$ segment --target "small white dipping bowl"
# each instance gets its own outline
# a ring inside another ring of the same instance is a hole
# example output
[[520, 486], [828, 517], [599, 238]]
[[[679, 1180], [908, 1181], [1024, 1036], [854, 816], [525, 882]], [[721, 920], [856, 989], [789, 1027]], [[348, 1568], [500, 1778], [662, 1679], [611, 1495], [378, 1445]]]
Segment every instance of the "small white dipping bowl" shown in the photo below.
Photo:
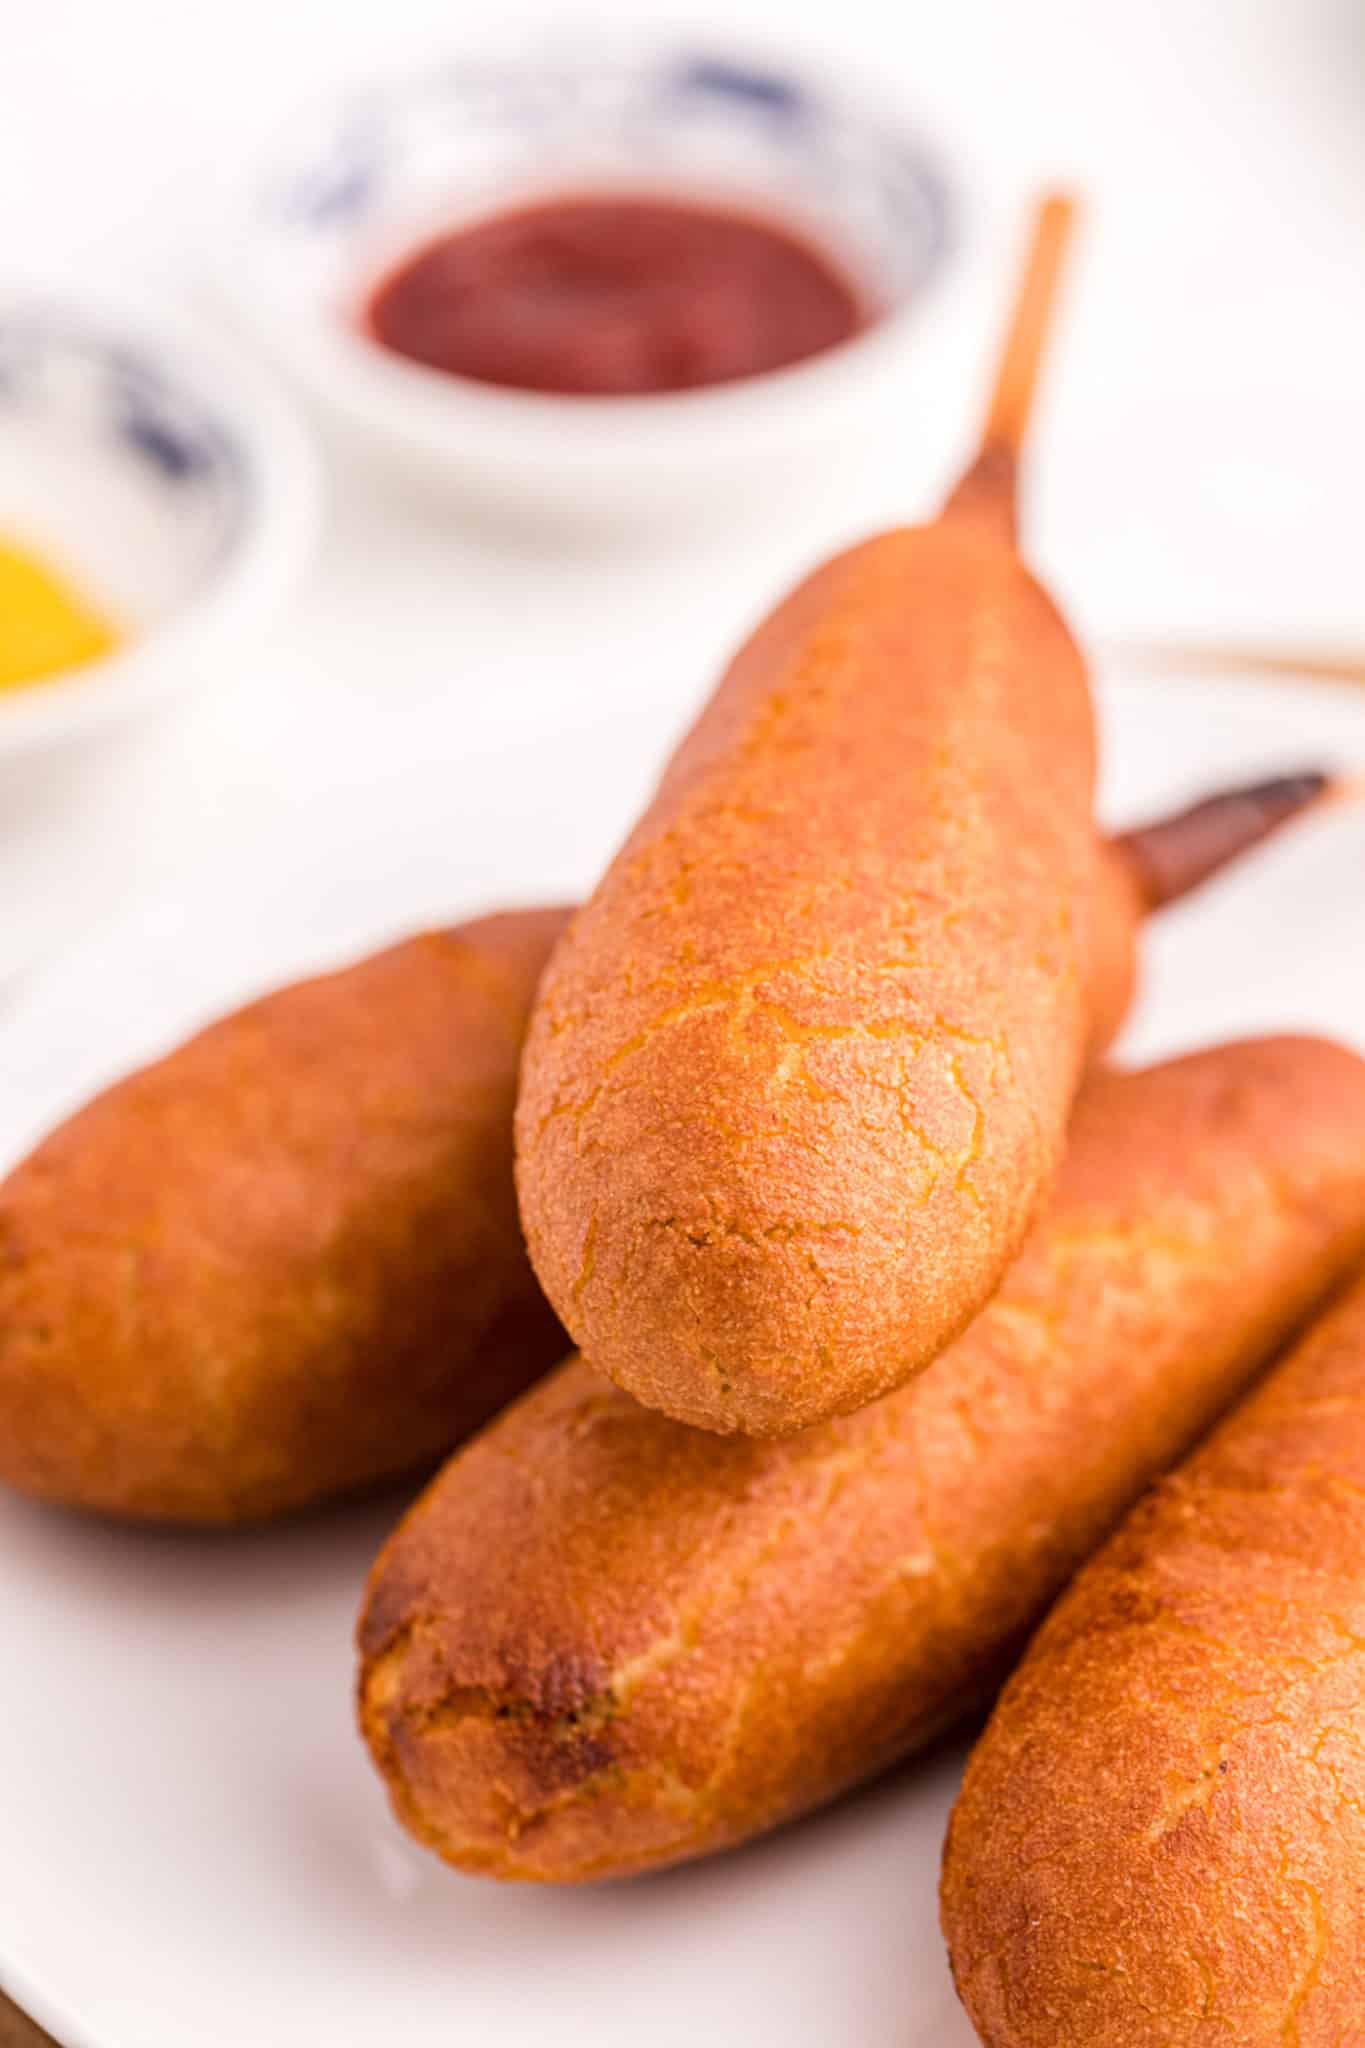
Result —
[[0, 694], [0, 777], [28, 790], [156, 706], [229, 672], [232, 650], [265, 621], [302, 566], [316, 530], [319, 495], [312, 452], [287, 408], [259, 378], [165, 318], [100, 300], [90, 303], [32, 288], [0, 291], [0, 534], [62, 573], [121, 629], [120, 643], [109, 656]]
[[[221, 277], [236, 301], [303, 383], [343, 418], [428, 481], [570, 519], [633, 521], [698, 499], [723, 515], [731, 493], [762, 476], [769, 497], [790, 489], [786, 458], [874, 427], [884, 412], [887, 384], [907, 377], [907, 344], [950, 245], [950, 205], [940, 171], [899, 117], [831, 79], [697, 45], [572, 36], [507, 53], [457, 55], [390, 80], [367, 84], [297, 117], [252, 184], [234, 200]], [[494, 387], [418, 365], [374, 342], [362, 324], [367, 297], [392, 264], [441, 229], [512, 204], [591, 191], [627, 191], [726, 203], [791, 226], [827, 250], [862, 290], [875, 318], [852, 340], [788, 368], [684, 393], [628, 397], [546, 395]]]

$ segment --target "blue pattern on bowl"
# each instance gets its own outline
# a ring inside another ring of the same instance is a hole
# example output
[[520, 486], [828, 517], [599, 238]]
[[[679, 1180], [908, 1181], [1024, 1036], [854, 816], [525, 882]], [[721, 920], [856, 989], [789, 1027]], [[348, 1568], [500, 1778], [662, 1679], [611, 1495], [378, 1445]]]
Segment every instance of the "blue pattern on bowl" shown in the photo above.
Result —
[[684, 94], [705, 94], [740, 100], [752, 109], [759, 108], [785, 118], [803, 115], [808, 105], [807, 96], [792, 80], [711, 57], [699, 57], [678, 68], [674, 75], [675, 89]]
[[0, 308], [0, 407], [60, 413], [65, 426], [99, 443], [104, 457], [135, 461], [144, 472], [144, 482], [176, 498], [182, 510], [192, 496], [198, 517], [214, 523], [219, 554], [231, 546], [250, 510], [252, 471], [243, 449], [214, 413], [171, 367], [148, 350], [76, 322], [59, 307]]
[[608, 176], [660, 181], [710, 180], [822, 219], [895, 305], [937, 271], [951, 242], [951, 207], [943, 176], [919, 144], [882, 114], [797, 77], [701, 48], [641, 56], [605, 50], [504, 60], [469, 58], [365, 89], [332, 114], [264, 190], [260, 204], [270, 229], [316, 259], [340, 251], [353, 236], [406, 213], [423, 214], [524, 180]]

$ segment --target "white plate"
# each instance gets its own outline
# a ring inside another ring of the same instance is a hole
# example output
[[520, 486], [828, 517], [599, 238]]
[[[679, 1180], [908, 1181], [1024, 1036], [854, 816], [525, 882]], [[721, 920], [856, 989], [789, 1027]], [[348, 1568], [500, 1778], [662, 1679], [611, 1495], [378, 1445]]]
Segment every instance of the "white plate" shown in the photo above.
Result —
[[[350, 1630], [364, 1569], [400, 1502], [394, 1500], [248, 1538], [200, 1540], [126, 1532], [0, 1501], [0, 1983], [74, 2048], [484, 2048], [692, 2048], [702, 2038], [721, 2048], [970, 2048], [937, 1936], [935, 1890], [940, 1842], [961, 1756], [951, 1749], [783, 1835], [716, 1863], [626, 1886], [566, 1894], [500, 1888], [448, 1872], [401, 1835], [352, 1731]], [[89, 941], [31, 988], [0, 1029], [0, 1157], [7, 1161], [84, 1090], [249, 990], [437, 915], [583, 886], [641, 796], [669, 716], [644, 712], [499, 756], [375, 771], [363, 789], [336, 789]], [[1152, 945], [1148, 997], [1129, 1044], [1144, 1056], [1230, 1032], [1293, 1026], [1326, 1029], [1365, 1045], [1365, 960], [1359, 926], [1365, 813], [1342, 812], [1300, 832], [1163, 924]], [[1110, 808], [1124, 816], [1224, 778], [1316, 761], [1365, 766], [1365, 696], [1325, 687], [1170, 680], [1109, 690]]]

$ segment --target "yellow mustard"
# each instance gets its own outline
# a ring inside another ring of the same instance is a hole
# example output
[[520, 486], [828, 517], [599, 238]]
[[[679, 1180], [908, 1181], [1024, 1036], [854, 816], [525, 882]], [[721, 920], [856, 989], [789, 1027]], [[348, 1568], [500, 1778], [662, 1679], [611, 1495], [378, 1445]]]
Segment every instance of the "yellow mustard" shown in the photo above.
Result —
[[0, 692], [32, 683], [105, 655], [118, 645], [121, 636], [110, 620], [55, 570], [33, 554], [0, 537]]

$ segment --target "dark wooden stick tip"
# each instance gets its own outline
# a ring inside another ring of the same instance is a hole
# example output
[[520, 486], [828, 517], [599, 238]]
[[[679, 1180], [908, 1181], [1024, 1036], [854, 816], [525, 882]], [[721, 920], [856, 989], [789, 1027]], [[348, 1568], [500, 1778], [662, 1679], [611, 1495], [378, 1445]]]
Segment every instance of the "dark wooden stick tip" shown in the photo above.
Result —
[[1133, 865], [1147, 907], [1155, 910], [1191, 892], [1221, 869], [1332, 793], [1336, 779], [1323, 771], [1305, 770], [1215, 792], [1171, 815], [1122, 833], [1117, 842]]

